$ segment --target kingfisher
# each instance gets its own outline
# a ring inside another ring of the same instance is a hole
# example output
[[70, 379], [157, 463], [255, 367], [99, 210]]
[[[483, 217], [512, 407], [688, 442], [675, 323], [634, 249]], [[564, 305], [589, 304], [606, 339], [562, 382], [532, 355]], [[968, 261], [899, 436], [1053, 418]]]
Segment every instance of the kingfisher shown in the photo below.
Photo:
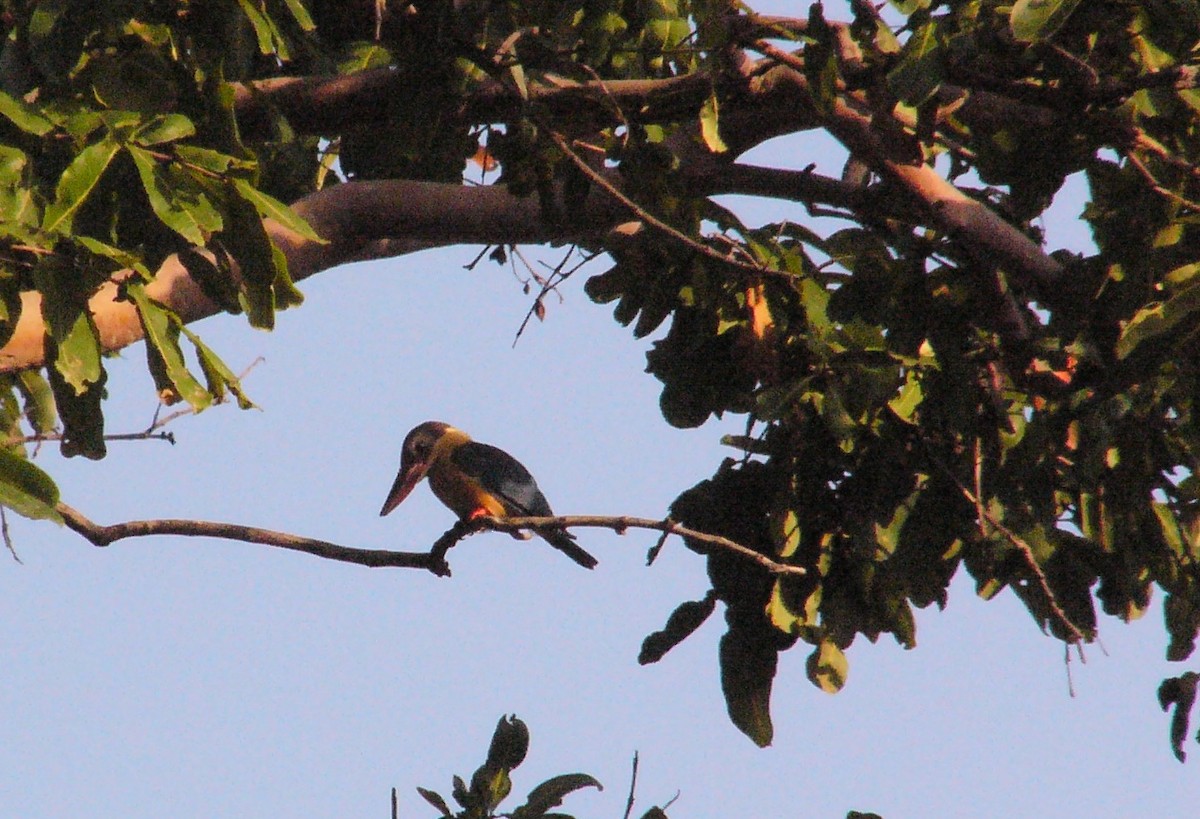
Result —
[[[381, 516], [387, 515], [403, 501], [423, 478], [428, 477], [433, 494], [464, 521], [486, 516], [497, 517], [552, 517], [554, 513], [529, 471], [512, 456], [497, 447], [474, 441], [463, 431], [441, 421], [428, 421], [413, 428], [404, 439], [399, 472], [380, 511]], [[537, 533], [581, 566], [590, 569], [597, 565], [597, 559], [579, 546], [574, 536], [564, 529]]]

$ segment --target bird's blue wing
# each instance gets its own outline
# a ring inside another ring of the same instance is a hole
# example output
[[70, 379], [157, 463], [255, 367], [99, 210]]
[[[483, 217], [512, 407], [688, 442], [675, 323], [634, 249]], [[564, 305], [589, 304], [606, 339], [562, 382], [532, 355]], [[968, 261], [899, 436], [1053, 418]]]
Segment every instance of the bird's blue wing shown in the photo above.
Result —
[[450, 456], [451, 460], [466, 474], [479, 482], [485, 491], [496, 496], [505, 506], [510, 514], [516, 516], [552, 516], [553, 512], [529, 471], [517, 460], [499, 448], [483, 443], [470, 441], [456, 448]]

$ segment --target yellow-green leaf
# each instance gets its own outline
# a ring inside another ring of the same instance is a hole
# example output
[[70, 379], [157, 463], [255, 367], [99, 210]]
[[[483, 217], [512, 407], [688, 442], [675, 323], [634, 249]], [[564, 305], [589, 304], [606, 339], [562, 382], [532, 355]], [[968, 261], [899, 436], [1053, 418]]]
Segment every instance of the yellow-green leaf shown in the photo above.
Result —
[[712, 92], [700, 108], [700, 124], [702, 137], [709, 150], [715, 153], [723, 153], [727, 151], [728, 147], [721, 137], [719, 131], [719, 102], [715, 92]]
[[823, 640], [807, 659], [806, 668], [809, 679], [818, 687], [828, 693], [837, 693], [845, 684], [848, 672], [848, 663], [842, 650], [831, 641]]
[[59, 490], [50, 476], [31, 462], [5, 449], [0, 449], [0, 504], [11, 509], [21, 515], [33, 519], [49, 519], [61, 524], [62, 520], [56, 508], [59, 498]]

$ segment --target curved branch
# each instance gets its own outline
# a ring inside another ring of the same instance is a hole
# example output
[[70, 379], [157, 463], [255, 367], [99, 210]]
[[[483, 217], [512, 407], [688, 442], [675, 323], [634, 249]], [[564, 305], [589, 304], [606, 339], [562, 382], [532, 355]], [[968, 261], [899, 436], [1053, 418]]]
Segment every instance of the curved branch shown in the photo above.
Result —
[[[396, 256], [431, 247], [453, 244], [537, 243], [595, 238], [626, 215], [624, 209], [601, 192], [594, 193], [559, 221], [546, 220], [536, 197], [516, 198], [503, 186], [477, 187], [409, 180], [350, 181], [313, 193], [292, 206], [326, 242], [313, 242], [269, 219], [264, 221], [268, 233], [287, 257], [289, 271], [295, 282], [349, 261]], [[205, 294], [179, 255], [173, 255], [156, 271], [155, 280], [146, 286], [146, 294], [189, 323], [221, 312], [223, 308]], [[105, 284], [88, 303], [104, 352], [116, 351], [143, 338], [143, 329], [133, 302], [119, 301], [116, 281]], [[22, 292], [22, 310], [13, 334], [0, 352], [0, 372], [12, 372], [44, 364], [44, 324], [39, 293]]]
[[68, 527], [96, 546], [105, 547], [118, 540], [135, 537], [161, 536], [208, 537], [278, 547], [337, 561], [372, 567], [413, 568], [425, 569], [439, 576], [449, 576], [451, 571], [444, 557], [449, 549], [467, 536], [484, 530], [517, 534], [524, 530], [561, 529], [576, 527], [608, 528], [623, 534], [628, 528], [639, 528], [679, 535], [735, 554], [757, 564], [772, 574], [805, 575], [804, 567], [781, 564], [760, 553], [726, 538], [685, 527], [669, 519], [663, 520], [617, 516], [518, 517], [503, 519], [487, 517], [458, 522], [439, 538], [427, 553], [363, 549], [261, 528], [229, 523], [182, 519], [155, 519], [130, 521], [109, 525], [97, 524], [69, 505], [61, 502], [55, 507]]
[[68, 527], [96, 546], [104, 547], [124, 538], [164, 535], [218, 538], [278, 547], [306, 553], [322, 558], [371, 567], [420, 568], [441, 576], [447, 576], [451, 573], [442, 556], [435, 553], [419, 553], [361, 549], [265, 529], [234, 524], [193, 520], [165, 519], [131, 521], [109, 525], [99, 525], [63, 502], [55, 507]]
[[[1062, 265], [1045, 253], [1038, 244], [982, 203], [968, 196], [913, 154], [902, 133], [889, 133], [887, 127], [899, 132], [900, 124], [859, 110], [838, 96], [825, 120], [825, 126], [852, 154], [869, 164], [877, 173], [898, 183], [921, 203], [932, 221], [951, 235], [963, 237], [1010, 273], [1045, 295], [1052, 295], [1063, 272]], [[802, 58], [759, 40], [754, 49], [792, 69], [797, 84], [807, 86]]]

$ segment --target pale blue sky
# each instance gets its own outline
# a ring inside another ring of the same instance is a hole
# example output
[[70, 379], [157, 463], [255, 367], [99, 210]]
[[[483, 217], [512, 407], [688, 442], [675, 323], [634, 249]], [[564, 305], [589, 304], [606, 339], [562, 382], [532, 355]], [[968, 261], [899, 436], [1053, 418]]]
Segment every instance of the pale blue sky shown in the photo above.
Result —
[[[1154, 694], [1160, 678], [1184, 670], [1165, 662], [1160, 608], [1130, 627], [1106, 618], [1086, 665], [1072, 664], [1077, 697], [1069, 698], [1060, 644], [1041, 635], [1010, 592], [985, 605], [959, 576], [946, 612], [920, 612], [917, 650], [861, 640], [851, 648], [849, 685], [832, 697], [807, 684], [803, 648], [782, 654], [774, 699], [775, 745], [759, 750], [728, 724], [715, 661], [722, 611], [656, 666], [637, 666], [639, 644], [682, 599], [700, 597], [708, 587], [702, 561], [672, 540], [654, 568], [643, 567], [654, 534], [579, 531], [580, 541], [602, 561], [587, 573], [544, 544], [479, 534], [451, 552], [452, 579], [412, 570], [366, 569], [259, 546], [203, 540], [141, 539], [98, 550], [67, 531], [18, 519], [11, 525], [23, 566], [0, 556], [0, 817], [386, 817], [390, 787], [400, 787], [402, 817], [431, 816], [414, 786], [449, 792], [449, 776], [473, 772], [502, 713], [517, 713], [532, 729], [531, 754], [514, 776], [518, 795], [556, 772], [588, 771], [607, 787], [571, 797], [565, 809], [588, 818], [623, 814], [632, 752], [640, 751], [639, 808], [679, 796], [671, 816], [841, 817], [851, 808], [888, 817], [1194, 816], [1197, 766], [1175, 763]], [[197, 326], [236, 370], [264, 355], [245, 385], [261, 412], [222, 407], [173, 424], [179, 443], [117, 443], [103, 462], [65, 461], [46, 449], [38, 461], [59, 479], [65, 500], [101, 522], [147, 517], [193, 517], [258, 525], [370, 548], [426, 549], [453, 521], [423, 486], [387, 519], [376, 514], [397, 467], [399, 443], [410, 426], [432, 418], [449, 421], [521, 458], [559, 513], [661, 516], [676, 493], [711, 474], [725, 454], [717, 439], [737, 421], [684, 432], [667, 427], [657, 409], [658, 383], [642, 372], [646, 347], [583, 296], [580, 275], [514, 349], [510, 345], [529, 302], [509, 272], [487, 264], [463, 271], [478, 248], [457, 248], [329, 271], [302, 285], [309, 301], [264, 335], [227, 316]], [[154, 400], [139, 344], [110, 365], [109, 430], [132, 431], [149, 421]], [[815, 159], [838, 163], [827, 145], [765, 148], [798, 168]], [[1080, 212], [1076, 196], [1049, 227], [1075, 245], [1083, 234], [1059, 231]], [[783, 218], [774, 206], [752, 218]]]

